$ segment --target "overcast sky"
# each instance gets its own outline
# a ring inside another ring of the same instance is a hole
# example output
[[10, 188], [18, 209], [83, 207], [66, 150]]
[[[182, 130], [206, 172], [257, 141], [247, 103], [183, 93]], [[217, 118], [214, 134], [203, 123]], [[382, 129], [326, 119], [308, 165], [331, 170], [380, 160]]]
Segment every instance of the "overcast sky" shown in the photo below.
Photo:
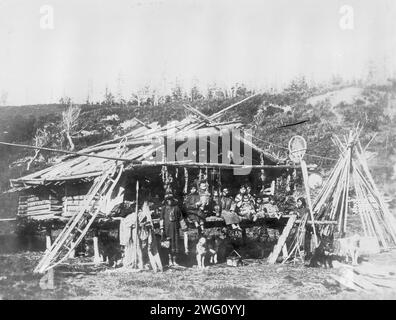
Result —
[[[0, 0], [0, 94], [8, 93], [7, 105], [15, 105], [56, 102], [63, 95], [71, 96], [75, 102], [84, 102], [89, 92], [94, 100], [102, 98], [107, 85], [115, 94], [118, 90], [127, 98], [133, 90], [147, 84], [160, 89], [164, 78], [169, 82], [177, 78], [188, 88], [197, 78], [199, 86], [204, 86], [213, 82], [226, 86], [239, 81], [258, 88], [283, 85], [296, 76], [304, 75], [310, 80], [318, 82], [330, 79], [332, 75], [338, 74], [347, 79], [363, 76], [367, 71], [368, 62], [372, 61], [380, 66], [379, 73], [386, 77], [395, 72], [396, 46], [396, 2], [392, 0], [292, 0], [286, 1], [276, 0], [98, 0]], [[39, 9], [45, 4], [54, 7], [54, 29], [41, 29], [40, 22], [44, 15]], [[353, 29], [342, 29], [339, 22], [345, 14], [339, 10], [344, 5], [352, 6], [354, 15]]]

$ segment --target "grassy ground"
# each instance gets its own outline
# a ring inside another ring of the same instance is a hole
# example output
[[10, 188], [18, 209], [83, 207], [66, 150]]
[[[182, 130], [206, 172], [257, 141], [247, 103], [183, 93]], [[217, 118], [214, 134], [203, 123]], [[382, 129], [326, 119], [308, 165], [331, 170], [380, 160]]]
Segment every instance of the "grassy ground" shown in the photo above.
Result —
[[[131, 271], [120, 271], [102, 266], [98, 267], [73, 264], [59, 268], [55, 272], [55, 288], [51, 290], [42, 290], [39, 284], [41, 276], [32, 273], [32, 269], [40, 257], [40, 253], [25, 252], [11, 255], [0, 255], [0, 299], [160, 299], [333, 299], [396, 298], [395, 292], [386, 292], [382, 295], [363, 295], [357, 292], [344, 290], [334, 284], [330, 279], [330, 274], [337, 273], [337, 269], [328, 269], [310, 268], [299, 265], [267, 265], [264, 260], [247, 259], [246, 265], [239, 267], [229, 267], [224, 264], [220, 264], [203, 271], [195, 268], [188, 268], [168, 269], [162, 273], [154, 273], [150, 271], [135, 272]], [[372, 263], [395, 265], [396, 261], [396, 252], [391, 252], [370, 257]]]
[[[244, 245], [237, 239], [232, 242], [226, 241], [223, 245], [223, 259], [234, 247], [243, 255], [245, 264], [240, 267], [230, 267], [224, 263], [213, 266], [206, 270], [198, 270], [195, 266], [194, 255], [180, 259], [179, 263], [193, 267], [168, 269], [161, 273], [154, 273], [150, 271], [137, 272], [114, 269], [101, 265], [96, 267], [91, 264], [92, 258], [77, 258], [68, 265], [55, 269], [55, 289], [43, 290], [40, 284], [41, 275], [37, 275], [32, 272], [42, 255], [41, 251], [34, 252], [30, 251], [6, 253], [11, 252], [13, 239], [8, 239], [9, 244], [4, 250], [0, 250], [0, 299], [144, 299], [327, 299], [381, 299], [385, 298], [396, 299], [396, 290], [372, 294], [364, 294], [342, 288], [331, 279], [331, 274], [340, 274], [338, 269], [310, 268], [296, 264], [280, 265], [282, 264], [268, 265], [265, 259], [254, 259], [261, 256], [267, 257], [274, 245], [274, 230], [268, 229], [270, 238], [263, 238], [259, 231], [253, 228], [248, 235], [248, 241]], [[379, 266], [396, 266], [396, 250], [368, 257], [368, 261]], [[195, 229], [190, 236], [190, 243], [195, 243]], [[359, 225], [351, 217], [350, 225]], [[8, 245], [5, 237], [1, 242], [2, 246]]]

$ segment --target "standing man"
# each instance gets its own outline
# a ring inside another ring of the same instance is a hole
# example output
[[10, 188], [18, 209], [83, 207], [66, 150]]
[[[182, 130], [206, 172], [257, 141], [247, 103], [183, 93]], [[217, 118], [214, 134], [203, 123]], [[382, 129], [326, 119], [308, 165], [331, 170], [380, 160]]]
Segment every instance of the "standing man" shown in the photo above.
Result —
[[199, 214], [199, 209], [200, 197], [195, 186], [191, 186], [190, 193], [188, 194], [184, 197], [183, 210], [185, 215], [189, 220], [193, 222], [196, 228], [199, 228], [201, 218]]
[[163, 237], [170, 242], [169, 251], [169, 266], [177, 266], [176, 256], [179, 252], [179, 238], [180, 222], [182, 219], [182, 213], [177, 204], [172, 194], [166, 194], [165, 197], [165, 205], [162, 209], [160, 217], [160, 224], [161, 232]]

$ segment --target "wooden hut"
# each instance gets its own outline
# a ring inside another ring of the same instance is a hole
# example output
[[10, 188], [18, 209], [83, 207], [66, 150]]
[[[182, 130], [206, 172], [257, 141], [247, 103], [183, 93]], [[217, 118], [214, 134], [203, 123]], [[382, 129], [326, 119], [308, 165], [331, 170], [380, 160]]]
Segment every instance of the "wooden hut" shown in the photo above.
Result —
[[224, 123], [215, 123], [216, 114], [203, 120], [188, 118], [181, 121], [173, 121], [161, 127], [157, 123], [145, 124], [138, 121], [128, 134], [87, 148], [59, 158], [57, 164], [45, 169], [11, 181], [13, 190], [20, 193], [18, 215], [32, 219], [47, 219], [53, 224], [55, 220], [65, 223], [64, 228], [50, 246], [34, 271], [44, 272], [60, 263], [70, 255], [85, 236], [92, 225], [100, 218], [105, 219], [115, 205], [127, 200], [136, 200], [139, 191], [139, 199], [162, 198], [165, 192], [165, 176], [171, 175], [177, 196], [181, 197], [197, 176], [204, 174], [212, 189], [224, 186], [238, 188], [240, 184], [248, 182], [255, 186], [274, 185], [278, 178], [286, 172], [290, 174], [300, 166], [291, 165], [262, 149], [253, 143], [249, 131], [244, 131], [241, 123], [235, 121]]
[[[12, 189], [19, 192], [18, 215], [35, 219], [62, 218], [67, 218], [72, 216], [80, 210], [84, 203], [87, 194], [94, 180], [116, 163], [123, 163], [123, 168], [118, 184], [113, 190], [113, 195], [106, 195], [107, 199], [95, 197], [96, 205], [101, 205], [105, 215], [114, 203], [114, 198], [120, 192], [121, 180], [126, 195], [134, 192], [134, 188], [130, 182], [139, 177], [143, 180], [140, 186], [148, 188], [149, 192], [155, 189], [156, 195], [162, 196], [161, 170], [165, 166], [179, 178], [180, 183], [185, 183], [186, 179], [184, 167], [190, 172], [190, 178], [197, 175], [199, 170], [208, 170], [210, 178], [221, 180], [217, 176], [221, 175], [223, 182], [232, 179], [236, 185], [247, 180], [256, 185], [259, 183], [260, 170], [266, 169], [267, 184], [287, 170], [291, 170], [295, 167], [287, 165], [279, 159], [255, 145], [244, 135], [244, 131], [235, 131], [243, 126], [239, 123], [223, 124], [203, 124], [190, 119], [179, 121], [173, 121], [164, 126], [159, 126], [156, 122], [146, 125], [137, 122], [127, 135], [89, 147], [80, 151], [75, 155], [67, 155], [59, 158], [57, 164], [45, 169], [20, 178], [11, 180]], [[231, 152], [244, 153], [249, 147], [251, 151], [250, 160], [246, 156], [244, 163], [235, 162], [236, 155]], [[248, 174], [234, 175], [232, 170], [245, 168], [249, 169]], [[184, 158], [180, 161], [180, 152], [185, 152]], [[167, 150], [169, 145], [173, 145], [174, 150]], [[169, 144], [170, 139], [174, 140], [174, 144]], [[241, 144], [236, 147], [236, 142]], [[217, 186], [221, 181], [216, 181]], [[236, 138], [235, 132], [239, 133]], [[178, 151], [179, 157], [175, 156]]]

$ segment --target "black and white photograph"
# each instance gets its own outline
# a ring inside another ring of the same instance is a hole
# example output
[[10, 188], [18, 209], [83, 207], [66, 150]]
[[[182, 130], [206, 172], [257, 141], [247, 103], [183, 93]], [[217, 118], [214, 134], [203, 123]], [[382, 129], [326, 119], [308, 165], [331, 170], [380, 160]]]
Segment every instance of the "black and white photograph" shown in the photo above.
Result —
[[0, 300], [145, 300], [145, 319], [227, 316], [231, 318], [250, 316], [249, 302], [267, 300], [396, 300], [396, 1], [385, 0], [0, 0]]

